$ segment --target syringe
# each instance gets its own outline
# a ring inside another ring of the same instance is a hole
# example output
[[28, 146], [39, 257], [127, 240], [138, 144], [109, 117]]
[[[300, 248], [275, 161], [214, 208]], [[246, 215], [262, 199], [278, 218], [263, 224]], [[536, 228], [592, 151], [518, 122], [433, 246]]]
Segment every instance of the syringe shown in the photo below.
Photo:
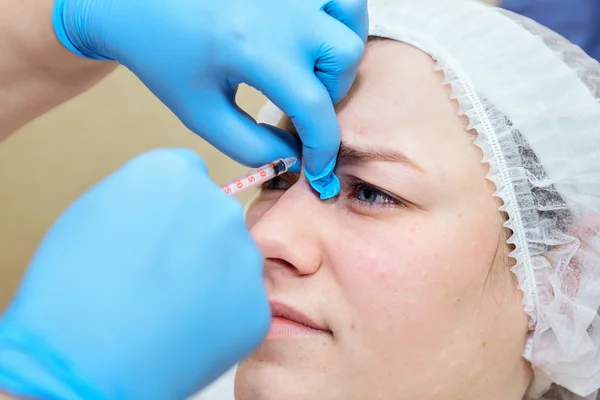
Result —
[[236, 194], [244, 190], [261, 185], [261, 184], [287, 172], [291, 167], [297, 163], [297, 158], [293, 157], [275, 160], [271, 163], [250, 171], [242, 176], [225, 184], [221, 185], [221, 189], [227, 194], [232, 195]]

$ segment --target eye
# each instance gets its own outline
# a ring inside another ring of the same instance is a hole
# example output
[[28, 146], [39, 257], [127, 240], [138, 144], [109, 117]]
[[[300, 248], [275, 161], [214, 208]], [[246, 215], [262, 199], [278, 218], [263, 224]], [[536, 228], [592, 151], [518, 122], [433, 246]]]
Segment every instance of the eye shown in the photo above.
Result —
[[283, 176], [278, 176], [266, 182], [261, 185], [261, 190], [266, 191], [282, 190], [286, 190], [290, 188], [291, 184], [285, 179], [281, 177]]
[[355, 178], [347, 182], [348, 199], [349, 199], [359, 204], [364, 207], [380, 207], [385, 208], [402, 207], [406, 207], [403, 201], [382, 189], [376, 187], [361, 180]]
[[366, 185], [362, 185], [356, 189], [356, 199], [363, 202], [370, 203], [389, 203], [394, 201], [390, 197], [383, 193], [377, 190], [372, 187]]

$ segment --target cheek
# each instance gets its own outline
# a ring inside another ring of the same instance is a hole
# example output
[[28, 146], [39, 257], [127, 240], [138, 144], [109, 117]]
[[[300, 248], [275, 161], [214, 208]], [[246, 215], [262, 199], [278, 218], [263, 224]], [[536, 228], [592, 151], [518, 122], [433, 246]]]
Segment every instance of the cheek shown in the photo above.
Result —
[[472, 315], [473, 306], [480, 298], [490, 262], [495, 251], [498, 237], [489, 229], [478, 229], [481, 222], [476, 217], [468, 221], [459, 214], [450, 215], [441, 214], [407, 219], [382, 228], [362, 221], [360, 228], [348, 227], [338, 230], [342, 233], [331, 247], [336, 255], [332, 260], [337, 278], [350, 314], [351, 323], [358, 328], [369, 331], [386, 332], [396, 340], [400, 337], [420, 338], [428, 331], [439, 337], [441, 324], [451, 331], [462, 315]]

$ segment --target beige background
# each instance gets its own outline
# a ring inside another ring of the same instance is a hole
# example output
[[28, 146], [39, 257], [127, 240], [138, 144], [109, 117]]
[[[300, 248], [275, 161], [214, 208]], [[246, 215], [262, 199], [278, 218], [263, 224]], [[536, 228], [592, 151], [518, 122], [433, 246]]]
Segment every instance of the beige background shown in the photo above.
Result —
[[[88, 92], [32, 122], [0, 144], [0, 311], [11, 297], [32, 254], [45, 232], [62, 211], [80, 194], [104, 176], [117, 168], [133, 156], [152, 148], [181, 146], [193, 149], [204, 158], [215, 181], [223, 183], [247, 169], [228, 159], [191, 132], [125, 68], [119, 68], [105, 80]], [[238, 104], [255, 116], [265, 99], [253, 89], [243, 87], [238, 95]], [[250, 194], [242, 194], [239, 199], [246, 200]]]

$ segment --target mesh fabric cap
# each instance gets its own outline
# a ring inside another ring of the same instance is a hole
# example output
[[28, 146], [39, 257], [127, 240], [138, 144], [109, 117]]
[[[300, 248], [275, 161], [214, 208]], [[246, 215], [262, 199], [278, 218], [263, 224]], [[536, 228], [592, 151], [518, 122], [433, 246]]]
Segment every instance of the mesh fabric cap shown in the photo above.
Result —
[[[534, 365], [535, 377], [527, 397], [539, 400], [554, 382], [570, 391], [555, 387], [545, 398], [561, 399], [594, 398], [600, 382], [600, 230], [600, 65], [577, 47], [550, 30], [524, 17], [471, 0], [369, 0], [370, 35], [384, 37], [408, 43], [431, 55], [437, 62], [437, 69], [444, 72], [446, 84], [452, 86], [452, 98], [458, 101], [461, 113], [468, 117], [471, 129], [477, 132], [476, 143], [484, 153], [483, 161], [490, 164], [488, 178], [496, 184], [496, 195], [504, 201], [501, 210], [508, 214], [506, 225], [513, 233], [508, 242], [516, 247], [510, 255], [516, 260], [512, 269], [524, 294], [523, 307], [530, 318], [531, 336], [522, 355]], [[282, 113], [269, 103], [258, 116], [263, 122], [277, 122]]]

